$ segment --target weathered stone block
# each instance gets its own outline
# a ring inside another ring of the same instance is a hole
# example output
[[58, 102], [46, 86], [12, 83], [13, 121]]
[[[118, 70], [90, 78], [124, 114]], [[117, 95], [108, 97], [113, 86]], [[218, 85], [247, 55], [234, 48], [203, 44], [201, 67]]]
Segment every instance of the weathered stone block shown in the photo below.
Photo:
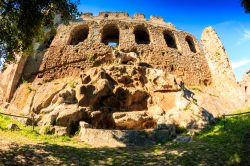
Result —
[[101, 147], [105, 146], [112, 147], [122, 147], [139, 145], [143, 145], [143, 146], [155, 144], [159, 142], [164, 142], [169, 140], [173, 138], [175, 135], [174, 131], [168, 130], [111, 130], [95, 129], [81, 128], [80, 133], [80, 139], [85, 142], [92, 145], [92, 146]]

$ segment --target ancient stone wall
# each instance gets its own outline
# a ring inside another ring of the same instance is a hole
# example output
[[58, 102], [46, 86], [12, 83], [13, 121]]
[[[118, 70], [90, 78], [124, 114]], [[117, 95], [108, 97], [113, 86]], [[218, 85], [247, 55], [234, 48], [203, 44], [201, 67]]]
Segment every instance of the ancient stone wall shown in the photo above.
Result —
[[246, 97], [247, 106], [250, 107], [250, 69], [248, 70], [247, 70], [243, 76], [243, 78], [241, 82], [240, 81], [240, 85], [242, 89], [245, 93]]
[[99, 66], [105, 63], [114, 63], [112, 57], [113, 45], [118, 45], [117, 49], [124, 52], [136, 52], [140, 60], [140, 65], [162, 69], [183, 79], [187, 85], [209, 85], [211, 82], [211, 75], [206, 60], [197, 40], [194, 36], [189, 33], [178, 30], [170, 23], [165, 23], [161, 17], [152, 16], [148, 21], [143, 14], [136, 14], [130, 18], [127, 13], [119, 13], [101, 12], [98, 16], [94, 16], [90, 13], [83, 14], [81, 21], [72, 23], [66, 26], [62, 25], [58, 28], [56, 36], [45, 54], [37, 77], [45, 81], [49, 81], [57, 78], [61, 78], [69, 76], [79, 75], [80, 72], [85, 71], [91, 67]]
[[225, 84], [222, 80], [228, 81], [232, 84], [236, 84], [236, 82], [237, 82], [230, 63], [229, 58], [221, 41], [214, 29], [211, 27], [209, 27], [204, 30], [202, 34], [201, 41], [204, 51], [205, 55], [211, 71], [214, 86], [221, 87]]
[[201, 42], [209, 68], [211, 72], [212, 80], [212, 86], [219, 92], [220, 92], [222, 97], [227, 98], [234, 104], [236, 108], [235, 109], [239, 108], [243, 108], [243, 105], [245, 105], [244, 101], [246, 100], [245, 97], [244, 93], [237, 82], [227, 54], [223, 45], [214, 29], [212, 27], [208, 27], [202, 32]]

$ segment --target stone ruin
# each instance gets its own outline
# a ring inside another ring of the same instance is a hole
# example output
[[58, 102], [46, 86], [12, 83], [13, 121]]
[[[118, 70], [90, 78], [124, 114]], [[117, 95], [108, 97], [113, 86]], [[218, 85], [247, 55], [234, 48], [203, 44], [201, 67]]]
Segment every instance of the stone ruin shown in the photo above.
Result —
[[[241, 83], [237, 83], [227, 55], [223, 45], [213, 28], [209, 27], [204, 30], [200, 43], [192, 34], [176, 29], [172, 23], [167, 23], [160, 17], [153, 16], [148, 20], [141, 14], [136, 14], [130, 18], [127, 13], [119, 12], [101, 12], [98, 16], [88, 13], [83, 14], [80, 20], [66, 25], [60, 25], [55, 36], [51, 40], [49, 47], [40, 44], [35, 53], [27, 57], [19, 54], [17, 58], [18, 63], [10, 64], [0, 75], [0, 98], [3, 108], [7, 112], [34, 117], [36, 125], [42, 126], [41, 132], [63, 135], [67, 134], [74, 135], [79, 129], [81, 140], [96, 146], [118, 146], [150, 144], [171, 139], [178, 133], [178, 128], [185, 128], [192, 132], [203, 128], [213, 122], [215, 117], [239, 109], [243, 109], [250, 106], [249, 75]], [[30, 120], [18, 119], [24, 123], [29, 124]]]
[[248, 105], [250, 105], [250, 69], [248, 69], [243, 76], [243, 79], [240, 83], [241, 86], [243, 91], [244, 91], [246, 96], [245, 95], [245, 99]]

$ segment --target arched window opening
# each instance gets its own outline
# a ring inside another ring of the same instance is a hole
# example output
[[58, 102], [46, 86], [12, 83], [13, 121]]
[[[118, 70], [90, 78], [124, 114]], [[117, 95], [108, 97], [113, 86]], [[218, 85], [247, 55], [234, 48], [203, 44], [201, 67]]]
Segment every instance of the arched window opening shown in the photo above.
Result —
[[150, 43], [150, 39], [148, 31], [145, 27], [141, 26], [137, 26], [134, 31], [135, 39], [136, 43], [139, 44], [148, 44]]
[[166, 43], [168, 47], [177, 49], [176, 41], [172, 32], [168, 31], [164, 31], [163, 35], [164, 33], [164, 38]]
[[195, 46], [193, 39], [191, 37], [187, 36], [186, 39], [187, 44], [188, 43], [190, 50], [194, 53], [196, 53], [197, 52]]
[[102, 43], [106, 44], [104, 45], [108, 45], [114, 47], [115, 47], [119, 45], [119, 30], [116, 25], [108, 25], [103, 28], [102, 37]]
[[81, 42], [82, 42], [88, 38], [89, 30], [90, 29], [86, 26], [81, 27], [83, 26], [79, 27], [77, 27], [74, 31], [72, 35], [71, 41], [70, 44], [72, 45], [76, 45]]

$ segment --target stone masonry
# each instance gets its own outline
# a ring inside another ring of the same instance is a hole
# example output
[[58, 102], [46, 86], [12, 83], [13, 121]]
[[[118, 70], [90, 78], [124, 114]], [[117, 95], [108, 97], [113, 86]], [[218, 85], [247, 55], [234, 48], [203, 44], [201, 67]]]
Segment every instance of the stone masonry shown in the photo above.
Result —
[[[149, 64], [154, 68], [162, 69], [183, 79], [184, 82], [189, 85], [209, 85], [211, 82], [211, 75], [204, 55], [197, 40], [192, 34], [178, 30], [171, 23], [165, 23], [162, 18], [153, 16], [148, 20], [141, 14], [135, 14], [134, 17], [129, 17], [127, 13], [117, 13], [102, 12], [97, 17], [89, 13], [81, 15], [82, 21], [72, 23], [66, 26], [62, 24], [58, 29], [58, 31], [50, 47], [45, 54], [40, 68], [38, 72], [38, 77], [45, 81], [49, 81], [58, 78], [62, 78], [67, 76], [78, 75], [80, 71], [84, 70], [107, 63], [112, 63], [111, 56], [113, 47], [108, 44], [116, 43], [119, 50], [127, 53], [130, 52], [135, 52], [138, 56], [141, 62], [141, 65], [145, 65]], [[25, 78], [29, 79], [29, 75]]]

